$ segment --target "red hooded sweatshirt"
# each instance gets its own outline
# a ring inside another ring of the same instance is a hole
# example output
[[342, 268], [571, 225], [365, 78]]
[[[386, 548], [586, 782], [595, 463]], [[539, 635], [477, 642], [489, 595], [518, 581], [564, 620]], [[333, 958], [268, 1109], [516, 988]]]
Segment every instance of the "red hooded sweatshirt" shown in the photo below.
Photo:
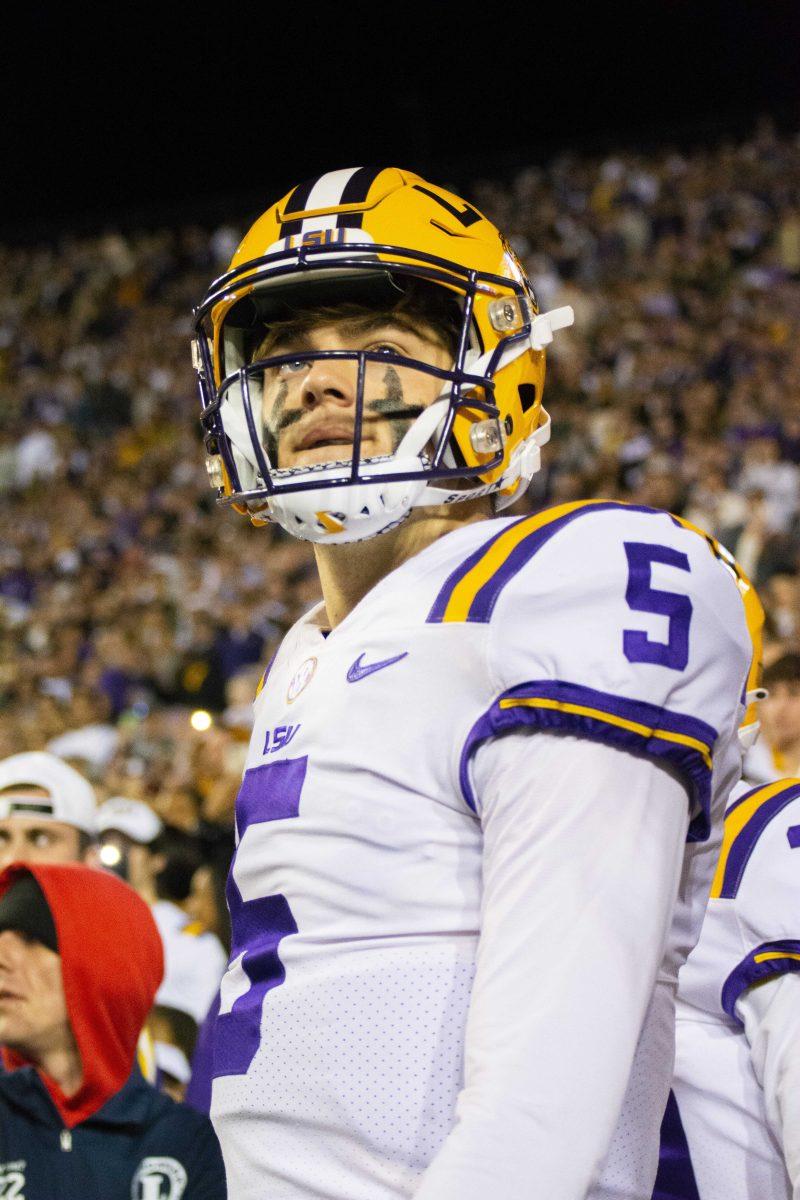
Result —
[[[78, 864], [15, 864], [0, 873], [0, 898], [22, 873], [34, 875], [49, 905], [57, 932], [67, 1010], [83, 1066], [83, 1084], [68, 1098], [48, 1075], [36, 1068], [66, 1127], [73, 1128], [98, 1110], [123, 1087], [132, 1071], [138, 1038], [164, 974], [162, 941], [148, 906], [133, 889], [114, 875]], [[3, 1061], [8, 1071], [29, 1064], [21, 1054], [2, 1048]]]

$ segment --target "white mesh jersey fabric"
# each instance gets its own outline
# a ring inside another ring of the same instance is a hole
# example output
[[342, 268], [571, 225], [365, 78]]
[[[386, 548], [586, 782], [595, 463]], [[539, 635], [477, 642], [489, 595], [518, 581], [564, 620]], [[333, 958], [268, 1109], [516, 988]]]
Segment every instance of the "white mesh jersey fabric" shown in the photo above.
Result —
[[304, 1200], [309, 1196], [334, 1196], [343, 1200], [387, 1200], [408, 1195], [449, 1132], [462, 1079], [463, 1033], [474, 970], [472, 959], [434, 948], [427, 952], [380, 952], [371, 964], [343, 961], [333, 971], [307, 972], [290, 987], [275, 989], [265, 1002], [261, 1046], [245, 1079], [218, 1079], [214, 1088], [215, 1119], [220, 1120], [228, 1107], [253, 1136], [238, 1136], [236, 1155], [225, 1155], [230, 1194], [240, 1200], [261, 1200], [268, 1179], [270, 1200]]
[[792, 1192], [780, 1148], [767, 1123], [762, 1090], [756, 1080], [744, 1034], [730, 1022], [704, 1020], [697, 1014], [685, 1016], [681, 1009], [676, 1032], [677, 1052], [673, 1089], [689, 1151], [693, 1173], [701, 1200], [764, 1200], [791, 1200]]

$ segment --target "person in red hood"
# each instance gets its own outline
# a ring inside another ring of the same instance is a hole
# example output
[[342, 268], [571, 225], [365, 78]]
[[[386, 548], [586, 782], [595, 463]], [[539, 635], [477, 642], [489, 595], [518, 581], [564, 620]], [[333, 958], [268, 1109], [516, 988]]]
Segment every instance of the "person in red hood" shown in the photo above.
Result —
[[146, 902], [117, 877], [79, 864], [16, 864], [0, 873], [0, 1038], [4, 1071], [0, 1076], [0, 1194], [44, 1200], [223, 1200], [226, 1195], [224, 1168], [216, 1136], [208, 1119], [160, 1093], [143, 1079], [135, 1064], [136, 1042], [164, 972], [161, 939]]

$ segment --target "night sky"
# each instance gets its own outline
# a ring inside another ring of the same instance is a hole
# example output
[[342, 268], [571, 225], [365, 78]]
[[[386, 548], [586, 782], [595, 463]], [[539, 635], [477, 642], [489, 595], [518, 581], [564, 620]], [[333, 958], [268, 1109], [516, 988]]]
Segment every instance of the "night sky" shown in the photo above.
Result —
[[180, 5], [182, 24], [129, 6], [94, 7], [91, 21], [66, 5], [27, 4], [18, 33], [4, 39], [2, 69], [0, 235], [26, 239], [71, 226], [89, 231], [119, 224], [199, 221], [205, 223], [263, 208], [295, 183], [338, 166], [397, 164], [462, 187], [481, 175], [509, 176], [530, 162], [545, 161], [564, 147], [584, 151], [625, 146], [684, 145], [748, 133], [761, 113], [771, 115], [783, 129], [800, 129], [800, 7], [795, 0], [642, 0], [610, 3], [545, 0], [523, 5], [487, 5], [467, 22], [463, 5], [399, 5], [217, 5], [203, 22], [200, 8]]

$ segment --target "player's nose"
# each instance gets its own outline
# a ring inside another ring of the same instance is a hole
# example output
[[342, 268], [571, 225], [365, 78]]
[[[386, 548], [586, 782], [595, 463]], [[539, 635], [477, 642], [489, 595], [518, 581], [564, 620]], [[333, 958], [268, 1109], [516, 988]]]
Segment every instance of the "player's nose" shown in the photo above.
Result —
[[358, 366], [356, 360], [324, 358], [312, 361], [302, 383], [302, 402], [305, 408], [313, 408], [325, 403], [331, 403], [346, 408], [354, 405], [357, 392]]

